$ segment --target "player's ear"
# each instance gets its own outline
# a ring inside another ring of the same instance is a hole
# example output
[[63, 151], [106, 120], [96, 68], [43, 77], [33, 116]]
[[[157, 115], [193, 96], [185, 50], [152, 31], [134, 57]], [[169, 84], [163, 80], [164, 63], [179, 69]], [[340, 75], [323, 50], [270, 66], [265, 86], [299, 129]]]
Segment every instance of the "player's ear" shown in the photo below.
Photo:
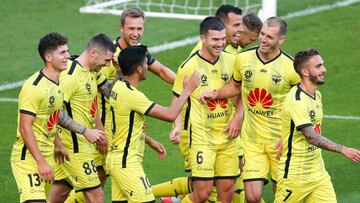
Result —
[[122, 24], [120, 24], [120, 30], [123, 34], [124, 30], [124, 25]]
[[279, 39], [279, 45], [280, 45], [286, 40], [286, 36], [285, 35], [281, 35]]
[[45, 52], [44, 54], [44, 58], [46, 62], [51, 62], [52, 60], [52, 56], [51, 52]]
[[206, 36], [201, 34], [200, 36], [200, 40], [202, 43], [203, 45], [205, 43], [206, 37]]

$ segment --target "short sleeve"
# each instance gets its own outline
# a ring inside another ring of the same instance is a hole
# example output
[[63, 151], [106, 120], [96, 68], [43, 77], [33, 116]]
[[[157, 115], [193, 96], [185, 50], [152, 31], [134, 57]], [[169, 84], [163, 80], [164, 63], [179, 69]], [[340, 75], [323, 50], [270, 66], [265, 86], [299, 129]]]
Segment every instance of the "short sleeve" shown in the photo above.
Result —
[[297, 130], [300, 130], [305, 127], [312, 126], [312, 124], [307, 106], [302, 103], [301, 100], [297, 100], [294, 98], [292, 102], [291, 102], [287, 105], [286, 106], [291, 118], [293, 121]]
[[183, 90], [183, 83], [185, 75], [185, 72], [184, 68], [186, 67], [180, 67], [177, 72], [173, 87], [173, 89], [172, 90], [174, 95], [177, 96], [181, 95], [181, 94]]
[[234, 70], [233, 77], [234, 81], [239, 82], [243, 81], [242, 80], [241, 67], [242, 69], [242, 59], [241, 54], [238, 54], [236, 57], [234, 65], [234, 69], [232, 70]]
[[96, 77], [97, 87], [100, 88], [105, 84], [108, 82], [108, 81], [104, 75], [102, 73], [98, 72], [95, 74], [97, 74]]
[[19, 97], [19, 109], [20, 113], [22, 113], [34, 116], [35, 118], [38, 113], [38, 108], [41, 102], [40, 99], [39, 94], [40, 94], [34, 86], [30, 85], [28, 86], [23, 86], [21, 93]]
[[135, 90], [136, 91], [135, 94], [134, 93], [132, 97], [127, 98], [128, 103], [131, 108], [132, 109], [137, 112], [144, 115], [147, 115], [155, 105], [155, 103], [148, 99], [142, 92]]

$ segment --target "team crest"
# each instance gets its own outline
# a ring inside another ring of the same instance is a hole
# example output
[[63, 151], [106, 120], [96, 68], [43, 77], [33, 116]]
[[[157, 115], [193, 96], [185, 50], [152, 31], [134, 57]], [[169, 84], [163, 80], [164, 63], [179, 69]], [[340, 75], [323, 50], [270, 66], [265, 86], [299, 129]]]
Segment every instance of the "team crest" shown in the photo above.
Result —
[[273, 81], [276, 86], [282, 79], [281, 77], [277, 75], [273, 75], [272, 77], [272, 81]]
[[49, 99], [49, 106], [54, 106], [55, 98], [54, 96], [50, 96]]
[[249, 80], [252, 76], [253, 74], [251, 70], [246, 70], [244, 75], [245, 79]]
[[225, 83], [229, 78], [228, 74], [226, 73], [222, 73], [221, 75], [221, 79], [224, 80]]
[[202, 82], [201, 86], [208, 86], [208, 81], [206, 80], [208, 80], [206, 75], [204, 74], [202, 74], [200, 78], [201, 80], [201, 84]]
[[91, 93], [91, 85], [88, 83], [86, 83], [85, 86], [86, 89], [89, 94]]
[[313, 110], [311, 110], [309, 114], [310, 118], [312, 122], [315, 121], [315, 111]]

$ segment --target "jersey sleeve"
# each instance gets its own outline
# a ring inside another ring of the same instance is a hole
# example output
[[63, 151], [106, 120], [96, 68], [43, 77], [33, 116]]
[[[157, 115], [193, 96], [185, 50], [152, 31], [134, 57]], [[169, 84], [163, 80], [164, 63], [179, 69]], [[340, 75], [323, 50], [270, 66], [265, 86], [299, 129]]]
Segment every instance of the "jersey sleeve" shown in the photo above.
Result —
[[195, 46], [190, 53], [190, 55], [191, 55], [202, 48], [202, 43], [203, 42], [199, 41], [198, 42]]
[[185, 75], [185, 71], [184, 68], [186, 67], [180, 67], [177, 72], [173, 87], [172, 91], [175, 96], [180, 96], [183, 90], [183, 83]]
[[20, 113], [22, 113], [34, 116], [35, 117], [36, 116], [38, 112], [38, 108], [40, 104], [39, 92], [31, 85], [27, 85], [29, 86], [23, 86], [22, 90], [20, 91], [22, 92], [20, 96], [19, 97], [19, 109]]
[[100, 88], [109, 81], [107, 79], [102, 73], [98, 72], [96, 76], [97, 87]]
[[149, 67], [154, 63], [156, 59], [155, 58], [151, 56], [149, 52], [148, 51], [146, 55], [147, 59], [147, 64]]
[[149, 100], [142, 92], [138, 91], [137, 91], [132, 95], [134, 96], [128, 97], [128, 103], [133, 110], [141, 114], [147, 115], [155, 105], [155, 103]]
[[301, 82], [301, 78], [300, 77], [293, 68], [293, 69], [290, 74], [290, 84], [293, 86]]
[[233, 77], [234, 81], [239, 82], [243, 81], [242, 80], [241, 67], [242, 69], [242, 59], [241, 54], [238, 54], [236, 57], [234, 65], [233, 73]]
[[305, 127], [312, 126], [312, 124], [307, 106], [302, 103], [301, 100], [296, 100], [295, 98], [289, 102], [287, 102], [285, 107], [290, 115], [290, 116], [294, 123], [297, 130], [300, 130]]

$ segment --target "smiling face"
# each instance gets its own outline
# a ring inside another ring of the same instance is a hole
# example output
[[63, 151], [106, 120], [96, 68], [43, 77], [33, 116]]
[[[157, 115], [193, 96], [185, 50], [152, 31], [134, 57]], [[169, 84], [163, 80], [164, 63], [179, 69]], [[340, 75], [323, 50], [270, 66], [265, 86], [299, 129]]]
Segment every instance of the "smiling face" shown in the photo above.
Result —
[[240, 15], [233, 13], [228, 13], [227, 18], [224, 23], [225, 24], [226, 38], [226, 43], [231, 45], [236, 46], [239, 40], [240, 32], [243, 31], [242, 20], [242, 15]]
[[[137, 45], [140, 41], [143, 35], [144, 31], [144, 19], [141, 17], [129, 17], [129, 16], [125, 18], [125, 23], [120, 26], [120, 30], [122, 34], [121, 38], [123, 38], [127, 46], [133, 46]], [[122, 47], [125, 48], [127, 47]]]
[[260, 43], [259, 50], [262, 54], [267, 55], [268, 55], [279, 49], [281, 44], [284, 42], [286, 37], [285, 36], [280, 34], [280, 27], [278, 26], [269, 26], [265, 22], [260, 32], [259, 39]]
[[314, 84], [319, 85], [321, 85], [325, 83], [325, 79], [324, 76], [326, 72], [326, 69], [324, 65], [324, 62], [321, 56], [319, 55], [314, 55], [307, 63], [306, 69], [306, 73], [304, 74], [308, 75], [309, 80]]
[[225, 29], [219, 31], [215, 30], [209, 30], [207, 34], [205, 35], [201, 35], [200, 37], [203, 45], [202, 49], [212, 56], [213, 57], [217, 58], [221, 53], [225, 46], [225, 40], [226, 38]]
[[55, 50], [47, 52], [44, 56], [46, 61], [46, 63], [50, 63], [52, 67], [56, 70], [60, 72], [66, 69], [68, 60], [70, 58], [69, 51], [68, 53], [69, 49], [68, 47], [65, 43], [65, 45], [59, 45]]
[[105, 51], [99, 48], [94, 48], [91, 52], [92, 57], [91, 64], [91, 71], [93, 71], [98, 72], [102, 67], [106, 66], [110, 66], [111, 61], [113, 57], [114, 53], [110, 51], [109, 50]]

